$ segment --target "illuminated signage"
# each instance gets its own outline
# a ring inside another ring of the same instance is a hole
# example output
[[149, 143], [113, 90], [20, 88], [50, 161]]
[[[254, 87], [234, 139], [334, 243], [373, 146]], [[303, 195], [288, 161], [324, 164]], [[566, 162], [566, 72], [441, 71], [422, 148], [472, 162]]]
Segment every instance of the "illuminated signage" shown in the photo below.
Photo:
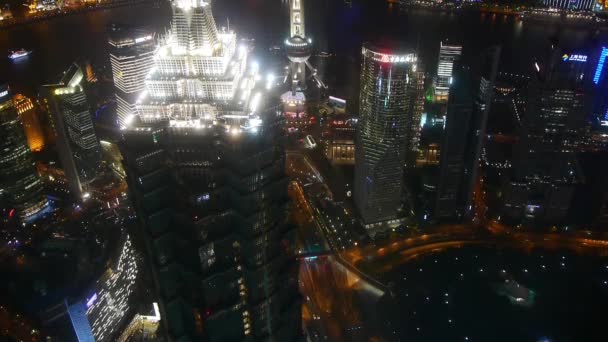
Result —
[[586, 62], [587, 60], [587, 55], [577, 54], [567, 55], [569, 54], [564, 54], [562, 57], [562, 59], [565, 63], [566, 61], [573, 62]]
[[384, 63], [395, 63], [393, 64], [402, 63], [412, 63], [417, 61], [417, 58], [415, 54], [395, 55], [391, 54], [387, 54], [375, 52], [364, 48], [363, 50], [363, 54], [368, 54], [373, 60], [378, 61]]
[[587, 60], [587, 55], [573, 55], [571, 56], [570, 57], [570, 61], [581, 62], [586, 62]]
[[402, 56], [396, 55], [381, 55], [380, 60], [381, 62], [388, 63], [406, 63], [415, 61], [415, 57], [411, 55], [400, 55]]
[[608, 56], [608, 48], [604, 47], [602, 47], [602, 51], [600, 55], [594, 76], [593, 81], [596, 85], [598, 84], [602, 73], [604, 68], [604, 64], [607, 56]]
[[97, 294], [95, 293], [89, 298], [87, 298], [86, 304], [87, 308], [88, 308], [94, 304], [97, 299]]
[[3, 97], [8, 95], [8, 90], [7, 90], [0, 92], [0, 97]]

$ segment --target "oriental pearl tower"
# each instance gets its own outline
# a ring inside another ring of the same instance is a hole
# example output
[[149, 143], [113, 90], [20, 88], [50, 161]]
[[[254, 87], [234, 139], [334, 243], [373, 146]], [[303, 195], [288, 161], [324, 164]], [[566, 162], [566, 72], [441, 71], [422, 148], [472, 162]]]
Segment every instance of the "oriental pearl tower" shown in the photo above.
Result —
[[290, 37], [285, 40], [285, 47], [290, 64], [287, 68], [287, 72], [284, 81], [291, 80], [291, 92], [284, 94], [283, 98], [292, 98], [306, 90], [306, 68], [310, 69], [311, 76], [319, 87], [326, 87], [317, 76], [317, 72], [308, 61], [312, 51], [312, 40], [306, 37], [305, 32], [304, 0], [289, 0], [290, 26]]

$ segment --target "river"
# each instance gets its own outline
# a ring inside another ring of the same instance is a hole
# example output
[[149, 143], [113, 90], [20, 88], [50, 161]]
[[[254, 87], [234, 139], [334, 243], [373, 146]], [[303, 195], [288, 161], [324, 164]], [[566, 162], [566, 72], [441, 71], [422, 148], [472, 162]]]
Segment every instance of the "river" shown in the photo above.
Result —
[[[519, 73], [530, 70], [534, 56], [542, 55], [551, 37], [559, 37], [562, 42], [576, 50], [591, 38], [599, 42], [606, 40], [606, 29], [587, 29], [579, 27], [562, 27], [557, 23], [542, 23], [522, 22], [513, 17], [468, 12], [450, 13], [425, 10], [405, 10], [380, 0], [354, 0], [350, 3], [339, 0], [311, 0], [306, 3], [306, 29], [317, 50], [335, 53], [336, 57], [323, 62], [313, 59], [313, 64], [320, 64], [319, 71], [336, 95], [355, 98], [358, 91], [359, 54], [361, 42], [383, 36], [391, 36], [418, 50], [427, 70], [435, 70], [440, 38], [464, 44], [464, 60], [469, 59], [484, 47], [494, 44], [501, 44], [503, 48], [500, 70]], [[15, 63], [6, 58], [0, 58], [0, 79], [7, 81], [16, 90], [33, 95], [41, 84], [56, 81], [71, 62], [77, 59], [90, 61], [97, 70], [109, 69], [106, 28], [109, 23], [116, 22], [147, 26], [162, 33], [170, 21], [170, 6], [166, 3], [156, 8], [151, 4], [101, 10], [65, 16], [4, 30], [0, 34], [0, 54], [10, 49], [23, 47], [35, 51], [28, 58]], [[286, 0], [218, 0], [213, 3], [216, 22], [221, 26], [230, 26], [242, 37], [255, 39], [256, 46], [261, 49], [280, 44], [287, 35], [288, 21]]]

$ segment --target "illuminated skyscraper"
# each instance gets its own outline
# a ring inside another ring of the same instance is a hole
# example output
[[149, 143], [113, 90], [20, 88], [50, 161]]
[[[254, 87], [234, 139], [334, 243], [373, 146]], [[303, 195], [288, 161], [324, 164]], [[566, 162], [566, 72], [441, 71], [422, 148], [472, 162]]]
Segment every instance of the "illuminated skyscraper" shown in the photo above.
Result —
[[437, 74], [437, 80], [435, 94], [437, 101], [447, 101], [448, 99], [454, 64], [460, 57], [462, 52], [462, 46], [452, 45], [442, 42], [440, 42], [440, 47]]
[[123, 126], [129, 115], [135, 114], [135, 106], [138, 96], [145, 88], [144, 80], [152, 67], [154, 62], [154, 53], [156, 45], [154, 38], [154, 33], [143, 29], [139, 29], [116, 25], [112, 25], [110, 29], [108, 42], [110, 59], [116, 93], [116, 102], [117, 106], [116, 110], [118, 127]]
[[410, 142], [416, 102], [415, 97], [417, 87], [415, 74], [417, 58], [416, 53], [366, 44], [362, 51], [363, 56], [361, 73], [360, 112], [356, 145], [356, 157], [354, 191], [355, 202], [364, 223], [372, 235], [386, 227], [386, 222], [397, 219], [401, 203], [403, 176], [407, 147]]
[[85, 303], [87, 316], [95, 341], [116, 341], [116, 336], [131, 318], [135, 312], [134, 295], [139, 269], [138, 257], [128, 235], [121, 239], [119, 253], [113, 258], [110, 266], [96, 282], [92, 289], [87, 293]]
[[25, 138], [22, 123], [17, 113], [8, 85], [0, 83], [0, 210], [11, 218], [17, 216], [24, 222], [32, 219], [49, 205], [43, 191], [43, 185], [38, 175]]
[[17, 112], [20, 117], [23, 124], [28, 144], [31, 151], [40, 151], [45, 147], [44, 132], [40, 122], [36, 108], [30, 99], [20, 94], [16, 94], [14, 97], [14, 102]]
[[57, 147], [61, 163], [68, 181], [71, 194], [76, 198], [80, 199], [87, 186], [98, 174], [101, 164], [101, 148], [94, 129], [89, 106], [83, 88], [84, 76], [80, 66], [72, 64], [58, 84], [42, 86], [42, 93], [48, 103], [57, 134]]
[[123, 130], [124, 140], [121, 145], [131, 196], [141, 224], [139, 232], [153, 279], [162, 319], [162, 333], [171, 341], [232, 341], [249, 340], [296, 341], [300, 339], [301, 305], [297, 280], [298, 265], [291, 252], [295, 232], [287, 222], [287, 179], [284, 173], [285, 158], [282, 114], [278, 97], [268, 93], [268, 83], [261, 77], [259, 65], [248, 62], [248, 46], [237, 44], [236, 33], [217, 30], [207, 1], [174, 1], [170, 34], [162, 40], [152, 74], [146, 79], [146, 92], [142, 95], [136, 114]]
[[488, 114], [492, 100], [494, 83], [496, 78], [500, 51], [499, 47], [492, 47], [483, 52], [472, 67], [459, 67], [455, 75], [448, 102], [446, 124], [442, 140], [440, 159], [440, 172], [438, 181], [436, 206], [434, 215], [437, 220], [457, 220], [463, 218], [473, 210], [472, 200], [475, 183], [478, 179], [478, 165], [485, 134]]
[[[45, 323], [55, 330], [69, 330], [62, 336], [67, 341], [94, 342], [126, 341], [119, 338], [121, 331], [127, 327], [131, 319], [140, 317], [137, 313], [138, 309], [136, 304], [135, 295], [140, 271], [141, 263], [128, 235], [124, 233], [117, 242], [117, 250], [112, 254], [107, 262], [108, 267], [92, 286], [86, 290], [78, 300], [67, 299], [61, 304], [51, 307], [42, 314]], [[61, 327], [62, 317], [67, 314], [71, 328], [70, 330]], [[149, 324], [154, 322], [141, 322], [140, 330], [144, 324]]]

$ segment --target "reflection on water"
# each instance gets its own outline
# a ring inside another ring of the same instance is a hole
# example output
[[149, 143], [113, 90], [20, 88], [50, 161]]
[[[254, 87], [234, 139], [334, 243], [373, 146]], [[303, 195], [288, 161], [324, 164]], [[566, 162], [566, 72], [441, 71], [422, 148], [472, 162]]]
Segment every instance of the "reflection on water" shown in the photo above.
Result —
[[[150, 6], [133, 7], [112, 9], [96, 11], [61, 17], [0, 31], [0, 75], [18, 91], [24, 91], [31, 94], [36, 91], [38, 85], [50, 82], [56, 82], [62, 71], [66, 69], [72, 61], [79, 59], [89, 60], [96, 65], [109, 65], [106, 48], [107, 42], [106, 27], [111, 21], [122, 22], [131, 22], [135, 24], [150, 25], [155, 29], [161, 30], [169, 17], [168, 8], [160, 9], [155, 9]], [[32, 55], [26, 60], [15, 63], [4, 57], [9, 49], [22, 47], [33, 51]]]
[[393, 282], [395, 298], [387, 298], [385, 305], [391, 309], [378, 311], [385, 321], [383, 329], [390, 327], [395, 332], [386, 335], [389, 340], [406, 339], [410, 341], [462, 341], [465, 336], [472, 341], [538, 341], [542, 338], [548, 338], [552, 341], [599, 341], [598, 337], [603, 336], [603, 326], [595, 314], [608, 305], [608, 258], [577, 254], [569, 251], [549, 251], [540, 249], [527, 252], [508, 248], [500, 249], [470, 246], [426, 255], [401, 266], [385, 277]]
[[[313, 39], [316, 49], [338, 54], [333, 61], [328, 63], [330, 86], [337, 88], [338, 95], [352, 98], [357, 96], [358, 87], [359, 51], [362, 42], [380, 36], [392, 36], [413, 47], [418, 47], [420, 55], [428, 70], [435, 70], [440, 39], [447, 39], [465, 44], [464, 59], [474, 56], [481, 48], [494, 44], [503, 44], [502, 70], [517, 72], [526, 70], [533, 56], [540, 54], [548, 43], [547, 38], [557, 34], [565, 44], [577, 47], [592, 35], [581, 28], [560, 28], [558, 23], [523, 23], [514, 17], [504, 17], [497, 19], [491, 15], [472, 13], [446, 13], [426, 10], [404, 9], [395, 4], [388, 5], [385, 1], [367, 0], [342, 1], [310, 0], [306, 3], [307, 17], [307, 32]], [[109, 9], [56, 18], [51, 20], [0, 31], [0, 55], [11, 48], [22, 47], [35, 50], [25, 65], [14, 65], [6, 58], [0, 58], [0, 75], [13, 84], [19, 90], [33, 91], [42, 83], [54, 80], [69, 63], [78, 58], [83, 58], [98, 66], [108, 66], [105, 28], [109, 22], [125, 22], [137, 25], [146, 25], [160, 32], [164, 31], [170, 17], [170, 10], [168, 4], [160, 8], [154, 8], [150, 5], [125, 8]], [[235, 0], [213, 2], [217, 23], [221, 26], [227, 26], [230, 18], [230, 27], [246, 38], [254, 38], [257, 45], [262, 48], [281, 43], [287, 33], [287, 2], [279, 0], [259, 1]], [[603, 40], [605, 32], [600, 32], [598, 39]]]

